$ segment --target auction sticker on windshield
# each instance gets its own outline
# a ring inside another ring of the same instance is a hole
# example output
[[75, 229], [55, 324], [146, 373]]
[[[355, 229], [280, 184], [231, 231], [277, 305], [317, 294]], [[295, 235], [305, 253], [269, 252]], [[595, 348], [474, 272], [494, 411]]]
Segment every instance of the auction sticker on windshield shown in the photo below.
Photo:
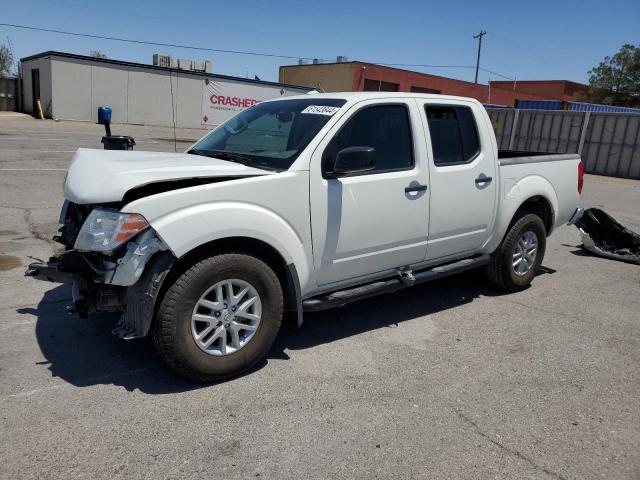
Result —
[[338, 111], [340, 107], [330, 106], [326, 106], [310, 105], [300, 112], [302, 113], [326, 115], [331, 116]]

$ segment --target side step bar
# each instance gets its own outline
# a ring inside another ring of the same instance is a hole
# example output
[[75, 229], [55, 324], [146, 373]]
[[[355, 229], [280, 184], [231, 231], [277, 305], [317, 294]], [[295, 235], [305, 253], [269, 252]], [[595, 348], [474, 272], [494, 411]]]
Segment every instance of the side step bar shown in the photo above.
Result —
[[490, 258], [489, 254], [477, 256], [434, 267], [415, 273], [408, 272], [411, 277], [411, 281], [407, 281], [407, 275], [406, 271], [400, 271], [398, 277], [387, 280], [377, 281], [372, 283], [335, 292], [303, 300], [303, 310], [309, 312], [344, 306], [349, 303], [385, 293], [392, 293], [396, 291], [415, 284], [422, 283], [441, 278], [489, 264]]

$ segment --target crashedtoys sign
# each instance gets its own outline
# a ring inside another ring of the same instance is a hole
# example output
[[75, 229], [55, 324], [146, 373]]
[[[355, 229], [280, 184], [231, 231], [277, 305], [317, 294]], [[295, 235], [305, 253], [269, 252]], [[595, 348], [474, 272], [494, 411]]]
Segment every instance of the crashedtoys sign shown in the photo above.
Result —
[[247, 83], [228, 80], [216, 80], [207, 78], [202, 81], [202, 111], [201, 124], [206, 125], [218, 125], [237, 113], [262, 101], [288, 95], [294, 95], [306, 92], [302, 90], [286, 89], [280, 86], [256, 83]]

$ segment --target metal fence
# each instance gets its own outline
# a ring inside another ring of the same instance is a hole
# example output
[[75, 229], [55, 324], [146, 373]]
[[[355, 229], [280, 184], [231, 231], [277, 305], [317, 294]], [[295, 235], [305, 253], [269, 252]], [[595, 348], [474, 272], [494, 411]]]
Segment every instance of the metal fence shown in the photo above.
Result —
[[640, 115], [629, 113], [613, 113], [566, 111], [508, 109], [491, 109], [487, 110], [495, 129], [498, 146], [501, 149], [542, 151], [557, 153], [579, 153], [582, 157], [586, 172], [627, 178], [640, 179]]
[[14, 78], [10, 78], [0, 77], [0, 111], [13, 111], [17, 110], [18, 105], [17, 104], [18, 92], [17, 94], [18, 80]]

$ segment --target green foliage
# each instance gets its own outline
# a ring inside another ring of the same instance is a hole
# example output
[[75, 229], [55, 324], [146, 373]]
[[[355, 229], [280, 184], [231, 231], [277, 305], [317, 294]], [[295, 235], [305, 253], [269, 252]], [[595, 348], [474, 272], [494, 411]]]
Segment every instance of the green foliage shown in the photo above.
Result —
[[106, 54], [105, 54], [99, 50], [91, 50], [90, 52], [90, 56], [101, 59], [106, 59], [108, 58]]
[[11, 74], [14, 61], [13, 54], [10, 48], [4, 45], [0, 45], [0, 75], [7, 75], [7, 76]]
[[607, 57], [595, 67], [588, 72], [590, 89], [583, 99], [591, 102], [635, 107], [640, 106], [640, 47], [629, 44], [625, 44], [613, 57]]

